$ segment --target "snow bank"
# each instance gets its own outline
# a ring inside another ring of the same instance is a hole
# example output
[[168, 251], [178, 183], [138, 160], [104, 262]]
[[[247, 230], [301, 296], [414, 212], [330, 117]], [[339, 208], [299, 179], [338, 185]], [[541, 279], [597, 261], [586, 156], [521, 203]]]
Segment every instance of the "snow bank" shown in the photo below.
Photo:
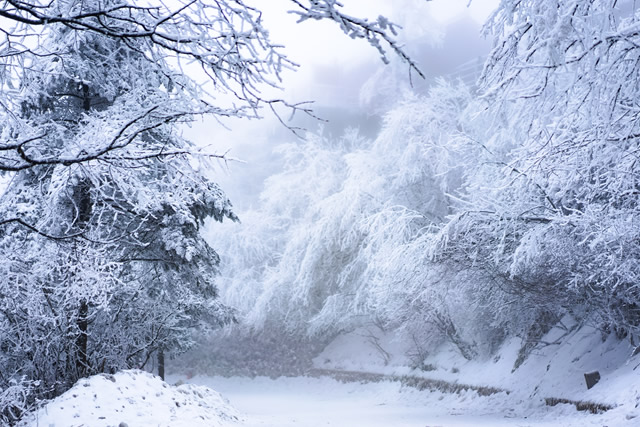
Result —
[[238, 421], [238, 414], [220, 394], [206, 387], [188, 384], [173, 386], [146, 372], [137, 370], [128, 370], [112, 375], [102, 374], [80, 380], [69, 390], [22, 421], [20, 427], [34, 427], [38, 426], [53, 427], [90, 426], [94, 427], [109, 426], [150, 426], [195, 427], [199, 426], [218, 427], [233, 425]]
[[[495, 355], [470, 361], [463, 358], [450, 343], [432, 349], [423, 360], [423, 370], [413, 369], [402, 362], [398, 349], [404, 350], [402, 342], [393, 342], [384, 333], [376, 343], [383, 345], [383, 350], [378, 349], [370, 338], [364, 339], [358, 331], [339, 337], [314, 359], [314, 367], [320, 370], [342, 371], [346, 370], [384, 374], [390, 376], [411, 376], [444, 381], [454, 384], [465, 384], [503, 389], [510, 392], [486, 398], [475, 397], [473, 392], [461, 394], [485, 411], [547, 421], [562, 417], [563, 421], [557, 425], [579, 425], [640, 426], [640, 355], [630, 357], [634, 349], [627, 340], [616, 339], [615, 334], [604, 335], [600, 330], [589, 326], [578, 327], [569, 316], [547, 333], [523, 363], [517, 369], [513, 368], [523, 341], [518, 338], [508, 339]], [[574, 405], [561, 403], [554, 407], [546, 406], [546, 399], [553, 398], [578, 402], [603, 404], [614, 408], [602, 414], [592, 415], [584, 412], [578, 413]], [[587, 390], [584, 373], [598, 370], [602, 379], [592, 388]], [[391, 355], [384, 360], [379, 355], [383, 353]], [[463, 412], [467, 413], [471, 409], [467, 407]]]

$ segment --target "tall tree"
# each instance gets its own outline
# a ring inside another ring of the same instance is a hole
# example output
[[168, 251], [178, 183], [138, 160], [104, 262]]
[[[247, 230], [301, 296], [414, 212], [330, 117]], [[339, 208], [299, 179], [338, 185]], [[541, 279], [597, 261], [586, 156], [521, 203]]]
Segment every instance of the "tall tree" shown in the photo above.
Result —
[[[31, 209], [6, 228], [4, 253], [17, 267], [28, 261], [30, 270], [20, 272], [10, 266], [7, 277], [13, 277], [2, 293], [2, 309], [12, 326], [3, 330], [3, 343], [19, 340], [21, 345], [5, 345], [6, 367], [15, 367], [21, 374], [40, 381], [39, 390], [46, 395], [58, 393], [84, 375], [130, 367], [143, 367], [151, 355], [164, 348], [179, 349], [189, 345], [190, 330], [206, 320], [209, 325], [230, 320], [233, 314], [217, 302], [214, 279], [219, 259], [198, 233], [206, 217], [235, 219], [228, 201], [220, 189], [197, 170], [188, 156], [190, 146], [177, 135], [174, 123], [189, 107], [188, 100], [162, 68], [145, 58], [142, 44], [89, 32], [77, 33], [64, 26], [53, 29], [48, 35], [52, 48], [64, 52], [63, 61], [56, 54], [33, 63], [23, 79], [20, 119], [37, 124], [48, 144], [18, 149], [28, 160], [54, 153], [69, 153], [77, 159], [87, 155], [106, 138], [114, 142], [113, 132], [124, 133], [138, 126], [121, 150], [106, 157], [85, 159], [81, 162], [37, 162], [13, 175], [4, 196], [3, 215], [8, 218], [27, 204]], [[30, 233], [28, 248], [16, 237], [25, 232]], [[31, 296], [24, 300], [17, 299], [17, 287]]]
[[492, 140], [484, 141], [502, 146], [500, 151], [486, 150], [490, 161], [469, 178], [468, 204], [442, 234], [442, 254], [485, 268], [515, 295], [524, 312], [543, 310], [542, 317], [553, 320], [567, 311], [582, 319], [595, 317], [602, 326], [637, 338], [640, 325], [639, 293], [637, 287], [640, 248], [638, 244], [639, 195], [638, 142], [639, 51], [638, 11], [634, 3], [614, 0], [563, 0], [527, 1], [503, 0], [488, 24], [495, 46], [481, 79], [483, 95], [492, 114], [497, 118]]

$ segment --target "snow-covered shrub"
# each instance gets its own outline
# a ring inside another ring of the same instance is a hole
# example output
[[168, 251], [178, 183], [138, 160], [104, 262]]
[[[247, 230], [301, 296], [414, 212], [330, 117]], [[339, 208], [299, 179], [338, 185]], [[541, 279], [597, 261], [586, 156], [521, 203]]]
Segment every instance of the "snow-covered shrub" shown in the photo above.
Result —
[[0, 388], [0, 424], [5, 425], [9, 425], [14, 424], [18, 420], [33, 407], [32, 400], [30, 397], [34, 383], [22, 377], [18, 379], [12, 379], [6, 382], [4, 388]]

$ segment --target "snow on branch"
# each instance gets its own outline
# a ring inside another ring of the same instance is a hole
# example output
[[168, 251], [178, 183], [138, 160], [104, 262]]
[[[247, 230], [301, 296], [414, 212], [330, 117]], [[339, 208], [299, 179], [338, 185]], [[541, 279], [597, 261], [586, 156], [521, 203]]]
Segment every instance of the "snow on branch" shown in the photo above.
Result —
[[379, 16], [374, 22], [343, 13], [340, 9], [343, 5], [335, 0], [312, 0], [305, 2], [298, 0], [291, 0], [298, 8], [289, 12], [298, 16], [298, 23], [309, 19], [318, 20], [330, 20], [336, 22], [342, 31], [350, 37], [356, 39], [363, 39], [379, 51], [383, 63], [389, 63], [386, 47], [396, 54], [409, 65], [410, 70], [415, 71], [420, 77], [426, 78], [418, 66], [409, 56], [395, 38], [398, 34], [400, 26], [390, 21], [385, 16]]

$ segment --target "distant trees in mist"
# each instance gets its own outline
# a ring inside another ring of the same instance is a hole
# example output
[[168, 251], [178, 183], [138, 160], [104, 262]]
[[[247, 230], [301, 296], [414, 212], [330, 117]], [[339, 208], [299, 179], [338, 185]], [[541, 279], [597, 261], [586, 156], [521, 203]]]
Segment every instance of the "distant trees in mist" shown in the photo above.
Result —
[[477, 85], [473, 90], [456, 83], [439, 82], [426, 97], [409, 97], [386, 113], [383, 128], [372, 142], [352, 132], [335, 141], [312, 136], [306, 141], [282, 147], [287, 163], [284, 172], [267, 179], [260, 208], [248, 214], [249, 223], [229, 241], [221, 234], [225, 282], [222, 292], [226, 301], [241, 308], [249, 329], [266, 335], [286, 332], [295, 336], [329, 337], [370, 323], [406, 334], [419, 346], [430, 348], [445, 339], [455, 344], [465, 358], [491, 353], [509, 335], [533, 340], [567, 314], [638, 344], [640, 320], [639, 267], [639, 112], [640, 17], [632, 2], [600, 1], [513, 1], [503, 1], [485, 26], [495, 45]]

